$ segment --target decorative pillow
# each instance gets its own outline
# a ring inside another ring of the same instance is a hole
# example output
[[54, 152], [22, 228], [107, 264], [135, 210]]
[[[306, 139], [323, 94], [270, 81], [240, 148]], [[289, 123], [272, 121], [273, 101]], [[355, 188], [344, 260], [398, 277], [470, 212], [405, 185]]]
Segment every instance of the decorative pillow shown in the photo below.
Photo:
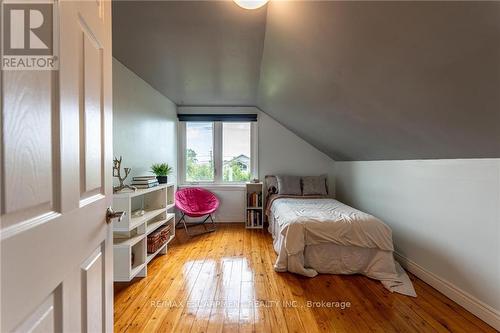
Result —
[[265, 180], [267, 188], [267, 193], [270, 194], [278, 194], [278, 182], [276, 176], [270, 175], [266, 175], [265, 178]]
[[326, 181], [326, 177], [324, 176], [308, 176], [306, 177], [302, 177], [303, 193], [304, 196], [309, 195], [322, 195], [326, 196], [327, 194]]
[[278, 183], [278, 191], [280, 195], [302, 195], [301, 185], [300, 180], [301, 178], [298, 176], [276, 176]]

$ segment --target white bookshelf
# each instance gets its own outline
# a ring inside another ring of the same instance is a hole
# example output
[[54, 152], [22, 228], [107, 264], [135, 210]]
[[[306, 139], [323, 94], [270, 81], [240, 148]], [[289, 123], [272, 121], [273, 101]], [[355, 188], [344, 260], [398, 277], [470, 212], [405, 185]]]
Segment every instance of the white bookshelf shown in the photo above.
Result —
[[[264, 222], [264, 198], [263, 183], [253, 183], [249, 182], [251, 183], [246, 183], [246, 206], [245, 216], [246, 220], [245, 227], [248, 229], [262, 229]], [[258, 199], [251, 203], [250, 197], [252, 193], [257, 193]]]
[[[147, 275], [147, 264], [157, 256], [167, 253], [168, 244], [175, 236], [175, 215], [173, 209], [175, 205], [174, 197], [175, 193], [175, 184], [169, 183], [157, 186], [149, 189], [139, 189], [135, 192], [129, 191], [125, 191], [114, 194], [113, 199], [113, 210], [118, 211], [124, 211], [125, 214], [121, 221], [114, 220], [113, 225], [113, 229], [114, 239], [113, 243], [114, 261], [114, 281], [131, 281], [135, 276], [144, 277]], [[170, 236], [166, 243], [159, 248], [155, 253], [147, 254], [147, 236], [162, 226], [171, 223]], [[135, 216], [134, 212], [138, 210], [144, 210], [144, 214], [140, 216]], [[132, 253], [134, 258], [132, 263]]]

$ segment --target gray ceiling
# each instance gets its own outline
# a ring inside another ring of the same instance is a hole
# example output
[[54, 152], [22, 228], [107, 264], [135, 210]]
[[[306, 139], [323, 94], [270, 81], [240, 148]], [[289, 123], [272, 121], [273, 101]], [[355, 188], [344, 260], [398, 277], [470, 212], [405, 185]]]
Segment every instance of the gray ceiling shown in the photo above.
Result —
[[264, 40], [266, 15], [266, 7], [253, 11], [244, 10], [232, 2], [222, 1], [113, 1], [113, 55], [120, 61], [154, 87], [179, 105], [255, 105]]
[[335, 160], [354, 160], [500, 157], [500, 2], [297, 2], [271, 1], [267, 6], [256, 11], [243, 10], [231, 2], [113, 2], [113, 30], [114, 56], [158, 90], [180, 105], [256, 105]]

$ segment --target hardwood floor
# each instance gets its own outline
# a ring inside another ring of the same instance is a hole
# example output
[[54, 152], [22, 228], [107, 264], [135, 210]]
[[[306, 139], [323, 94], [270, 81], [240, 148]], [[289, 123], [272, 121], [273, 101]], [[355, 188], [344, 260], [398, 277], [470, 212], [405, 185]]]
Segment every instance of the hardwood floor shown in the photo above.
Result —
[[148, 278], [134, 280], [129, 284], [116, 284], [115, 289], [115, 332], [309, 332], [496, 332], [492, 328], [420, 280], [410, 275], [419, 297], [415, 298], [389, 293], [380, 282], [361, 276], [320, 275], [314, 278], [306, 278], [294, 274], [273, 272], [273, 264], [276, 256], [272, 247], [272, 239], [266, 231], [244, 229], [243, 225], [219, 225], [217, 232], [188, 239], [180, 229], [176, 238], [168, 250], [168, 255], [156, 258], [148, 267]]

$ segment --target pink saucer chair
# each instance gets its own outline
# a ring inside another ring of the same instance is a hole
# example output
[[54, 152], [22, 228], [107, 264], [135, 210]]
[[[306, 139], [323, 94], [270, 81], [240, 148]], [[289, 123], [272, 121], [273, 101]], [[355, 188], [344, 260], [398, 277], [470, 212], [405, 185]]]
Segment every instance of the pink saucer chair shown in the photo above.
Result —
[[[181, 211], [182, 215], [177, 224], [178, 225], [182, 222], [185, 230], [188, 236], [194, 236], [215, 231], [216, 229], [215, 223], [212, 214], [216, 211], [219, 206], [219, 199], [211, 192], [202, 188], [194, 187], [180, 189], [175, 193], [176, 207]], [[205, 231], [200, 233], [194, 234], [189, 233], [188, 227], [196, 226], [201, 225], [205, 226]], [[192, 217], [201, 217], [206, 216], [204, 220], [199, 222], [186, 223], [185, 216]], [[207, 219], [211, 219], [212, 227], [207, 229], [206, 225]]]

